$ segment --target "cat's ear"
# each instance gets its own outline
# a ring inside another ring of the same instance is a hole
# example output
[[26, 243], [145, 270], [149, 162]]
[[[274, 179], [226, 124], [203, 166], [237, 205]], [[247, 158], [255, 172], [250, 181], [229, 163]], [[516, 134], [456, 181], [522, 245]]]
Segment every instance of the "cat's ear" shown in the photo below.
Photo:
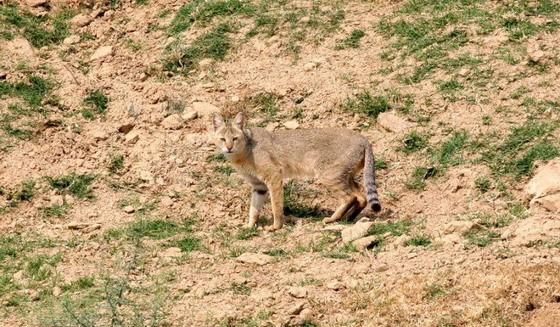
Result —
[[215, 113], [213, 116], [213, 125], [214, 131], [216, 131], [222, 127], [223, 127], [224, 123], [224, 119], [223, 118], [219, 113]]
[[243, 112], [239, 112], [235, 117], [234, 119], [234, 123], [239, 129], [243, 130], [244, 128], [245, 122], [245, 118]]

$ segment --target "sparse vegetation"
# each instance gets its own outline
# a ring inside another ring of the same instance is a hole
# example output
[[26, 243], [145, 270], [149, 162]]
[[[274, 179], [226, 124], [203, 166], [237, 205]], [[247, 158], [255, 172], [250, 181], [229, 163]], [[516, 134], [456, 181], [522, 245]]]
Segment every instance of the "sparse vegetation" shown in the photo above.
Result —
[[68, 175], [64, 175], [57, 177], [47, 177], [47, 180], [52, 188], [58, 190], [59, 192], [72, 194], [73, 195], [80, 199], [93, 199], [94, 196], [91, 187], [91, 185], [95, 178], [95, 176], [89, 175], [81, 175], [73, 173]]
[[337, 44], [335, 48], [338, 50], [340, 50], [348, 48], [359, 48], [361, 39], [365, 36], [365, 32], [359, 29], [355, 29], [351, 31], [351, 33], [346, 38], [342, 40]]
[[424, 148], [428, 145], [428, 141], [426, 136], [417, 132], [418, 131], [412, 131], [405, 136], [402, 141], [403, 145], [402, 149], [405, 153], [409, 153], [416, 152]]
[[363, 91], [355, 96], [356, 97], [348, 98], [343, 104], [343, 108], [349, 111], [364, 114], [370, 117], [375, 118], [381, 113], [390, 109], [388, 100], [386, 96], [372, 96], [369, 91]]

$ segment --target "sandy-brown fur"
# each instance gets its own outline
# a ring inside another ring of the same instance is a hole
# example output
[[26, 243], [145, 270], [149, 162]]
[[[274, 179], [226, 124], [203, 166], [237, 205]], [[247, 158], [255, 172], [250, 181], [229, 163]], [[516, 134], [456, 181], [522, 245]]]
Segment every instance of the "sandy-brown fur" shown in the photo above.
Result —
[[[347, 129], [336, 128], [318, 129], [282, 130], [271, 133], [261, 128], [245, 129], [243, 114], [239, 114], [230, 122], [225, 122], [218, 114], [214, 119], [215, 141], [234, 167], [253, 187], [249, 220], [249, 225], [254, 227], [266, 195], [270, 193], [274, 222], [269, 229], [274, 230], [281, 228], [283, 224], [283, 180], [287, 178], [314, 178], [331, 190], [340, 194], [341, 202], [335, 213], [323, 221], [331, 223], [342, 218], [353, 219], [363, 210], [369, 201], [372, 208], [376, 211], [381, 210], [375, 185], [373, 158], [369, 141], [358, 133]], [[367, 199], [360, 185], [355, 182], [354, 178], [364, 167], [364, 163], [368, 169], [364, 174], [365, 185], [367, 189]]]

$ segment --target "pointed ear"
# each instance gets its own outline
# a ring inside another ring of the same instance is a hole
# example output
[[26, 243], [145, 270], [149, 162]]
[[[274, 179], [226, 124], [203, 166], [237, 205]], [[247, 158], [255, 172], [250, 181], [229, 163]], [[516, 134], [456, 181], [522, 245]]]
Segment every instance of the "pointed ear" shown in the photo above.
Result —
[[222, 116], [219, 114], [217, 113], [213, 115], [213, 123], [214, 131], [216, 131], [224, 125], [224, 121]]
[[234, 119], [234, 123], [239, 129], [243, 130], [244, 128], [245, 119], [244, 116], [243, 112], [239, 112], [235, 117]]

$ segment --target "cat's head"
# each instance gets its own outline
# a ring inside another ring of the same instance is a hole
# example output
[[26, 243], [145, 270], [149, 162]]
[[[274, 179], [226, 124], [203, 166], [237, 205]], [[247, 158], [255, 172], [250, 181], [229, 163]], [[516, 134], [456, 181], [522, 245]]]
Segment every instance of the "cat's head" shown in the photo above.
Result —
[[241, 153], [245, 150], [249, 141], [250, 132], [245, 129], [245, 118], [243, 113], [239, 112], [233, 119], [227, 120], [220, 114], [215, 114], [213, 118], [214, 136], [214, 142], [223, 154], [230, 155]]

